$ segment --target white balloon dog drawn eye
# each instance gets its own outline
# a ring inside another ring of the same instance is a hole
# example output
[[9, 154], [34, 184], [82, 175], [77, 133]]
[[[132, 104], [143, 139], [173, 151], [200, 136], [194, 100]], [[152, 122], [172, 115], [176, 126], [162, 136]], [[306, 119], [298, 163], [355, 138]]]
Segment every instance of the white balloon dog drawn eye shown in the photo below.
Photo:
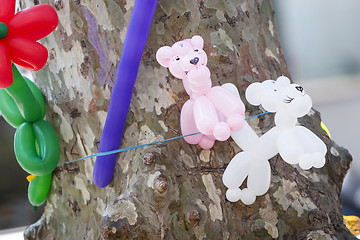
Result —
[[295, 89], [301, 92], [302, 94], [304, 90], [302, 86], [296, 86]]

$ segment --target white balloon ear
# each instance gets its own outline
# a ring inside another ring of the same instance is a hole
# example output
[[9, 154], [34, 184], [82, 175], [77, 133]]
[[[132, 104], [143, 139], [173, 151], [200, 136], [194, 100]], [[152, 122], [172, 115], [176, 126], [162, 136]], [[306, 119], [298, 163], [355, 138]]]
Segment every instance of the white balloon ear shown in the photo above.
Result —
[[194, 47], [200, 48], [203, 49], [204, 41], [202, 37], [197, 35], [193, 36], [191, 39], [191, 43], [193, 46]]
[[163, 46], [158, 50], [156, 54], [156, 58], [160, 65], [164, 67], [169, 67], [171, 59], [174, 55], [174, 51], [171, 47], [167, 46]]
[[245, 96], [248, 102], [252, 105], [257, 106], [263, 103], [261, 101], [262, 99], [262, 95], [264, 90], [264, 86], [260, 83], [256, 82], [249, 85], [247, 89], [246, 88]]
[[263, 95], [262, 93], [261, 102], [262, 100], [261, 104], [264, 109], [269, 112], [275, 112], [279, 111], [280, 107], [279, 109], [280, 104], [278, 104], [282, 101], [279, 101], [279, 96], [275, 93], [271, 91], [264, 91]]
[[282, 85], [289, 85], [291, 82], [289, 78], [285, 76], [282, 76], [278, 77], [276, 81]]

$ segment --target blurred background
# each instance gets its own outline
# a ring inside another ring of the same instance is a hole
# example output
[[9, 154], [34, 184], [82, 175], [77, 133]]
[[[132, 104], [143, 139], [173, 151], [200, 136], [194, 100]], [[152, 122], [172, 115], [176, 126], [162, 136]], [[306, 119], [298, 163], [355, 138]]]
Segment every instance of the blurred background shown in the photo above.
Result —
[[[314, 108], [320, 111], [323, 121], [329, 129], [333, 140], [339, 145], [343, 146], [349, 150], [353, 157], [353, 164], [344, 184], [343, 189], [343, 210], [345, 215], [355, 215], [360, 216], [360, 150], [358, 137], [360, 133], [360, 129], [357, 125], [360, 114], [360, 50], [359, 46], [360, 40], [360, 0], [346, 0], [342, 1], [330, 0], [319, 0], [315, 1], [307, 0], [273, 0], [282, 47], [294, 81], [303, 85], [306, 91], [313, 99]], [[27, 182], [25, 178], [27, 175], [16, 162], [13, 151], [13, 139], [15, 131], [0, 116], [0, 230], [28, 225], [37, 221], [41, 217], [42, 209], [34, 211], [27, 199]]]
[[353, 163], [344, 183], [342, 192], [343, 202], [343, 215], [360, 215], [360, 142], [359, 138], [360, 130], [358, 126], [360, 115], [360, 26], [360, 0], [346, 0], [342, 1], [332, 0], [318, 0], [314, 1], [308, 0], [273, 0], [281, 44], [294, 82], [301, 84], [313, 100], [313, 107], [321, 113], [322, 120], [328, 128], [334, 141], [339, 145], [349, 150], [353, 157]]

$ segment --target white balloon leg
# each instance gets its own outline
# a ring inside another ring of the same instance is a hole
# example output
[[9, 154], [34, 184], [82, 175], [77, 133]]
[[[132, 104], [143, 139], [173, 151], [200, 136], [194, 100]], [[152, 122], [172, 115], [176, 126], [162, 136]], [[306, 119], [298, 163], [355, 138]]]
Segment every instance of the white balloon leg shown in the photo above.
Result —
[[251, 161], [252, 163], [253, 159], [253, 158], [251, 153], [244, 152], [240, 152], [232, 159], [227, 167], [224, 172], [223, 177], [222, 179], [225, 186], [230, 189], [239, 188], [245, 179], [248, 175], [252, 167]]

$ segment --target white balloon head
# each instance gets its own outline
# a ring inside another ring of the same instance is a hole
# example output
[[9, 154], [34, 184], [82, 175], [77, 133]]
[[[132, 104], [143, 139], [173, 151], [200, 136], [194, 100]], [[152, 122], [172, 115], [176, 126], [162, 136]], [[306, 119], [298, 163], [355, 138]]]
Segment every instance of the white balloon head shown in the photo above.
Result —
[[245, 96], [249, 103], [255, 106], [261, 105], [266, 111], [272, 112], [276, 113], [275, 119], [277, 126], [289, 125], [293, 125], [297, 118], [306, 115], [310, 110], [312, 106], [312, 101], [309, 95], [306, 94], [304, 90], [300, 85], [296, 84], [291, 84], [290, 80], [286, 76], [282, 76], [275, 80], [266, 80], [260, 83], [254, 83], [249, 86], [246, 91]]

